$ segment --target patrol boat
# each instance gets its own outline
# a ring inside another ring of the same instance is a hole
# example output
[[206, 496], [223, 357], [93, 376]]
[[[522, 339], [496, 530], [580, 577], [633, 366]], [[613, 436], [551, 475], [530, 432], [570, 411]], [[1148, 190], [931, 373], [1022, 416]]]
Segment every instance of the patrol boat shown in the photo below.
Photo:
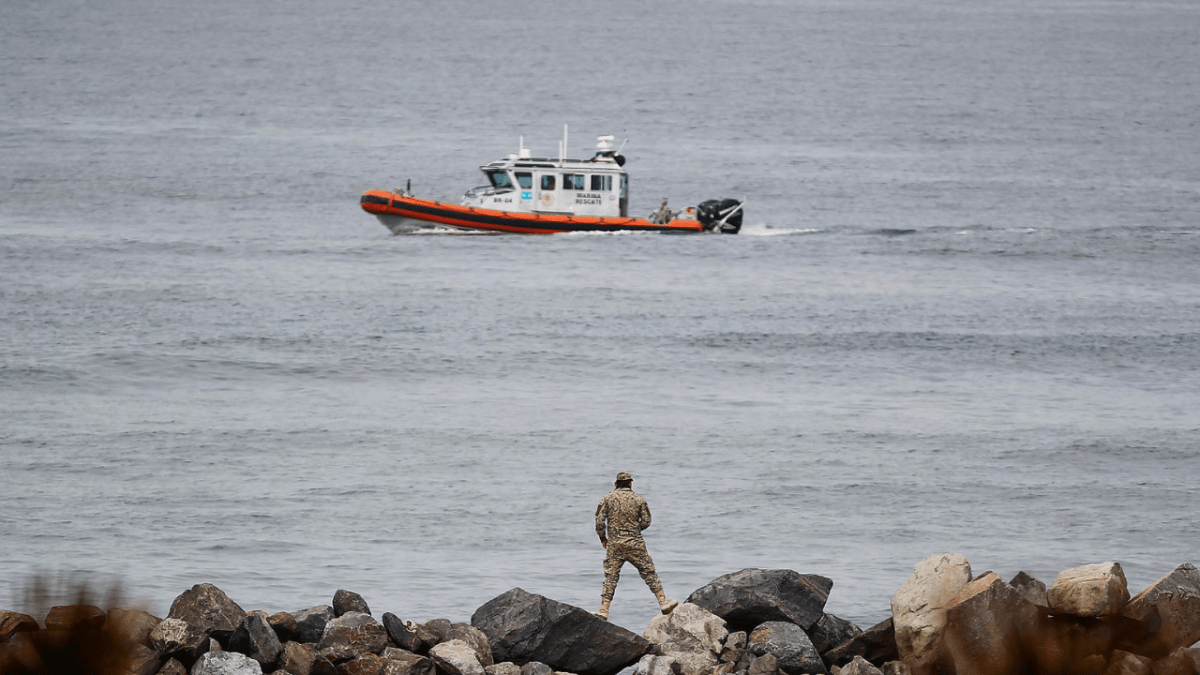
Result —
[[566, 124], [557, 159], [532, 156], [521, 137], [518, 152], [480, 167], [489, 183], [465, 192], [460, 205], [418, 198], [411, 191], [411, 183], [395, 191], [369, 190], [361, 196], [360, 205], [396, 234], [409, 233], [423, 228], [446, 227], [465, 230], [531, 234], [634, 231], [691, 233], [712, 232], [735, 234], [741, 229], [744, 199], [711, 200], [680, 210], [671, 210], [664, 199], [660, 208], [645, 218], [628, 216], [629, 179], [624, 167], [625, 157], [613, 145], [614, 135], [599, 136], [595, 155], [587, 160], [565, 158], [568, 137]]

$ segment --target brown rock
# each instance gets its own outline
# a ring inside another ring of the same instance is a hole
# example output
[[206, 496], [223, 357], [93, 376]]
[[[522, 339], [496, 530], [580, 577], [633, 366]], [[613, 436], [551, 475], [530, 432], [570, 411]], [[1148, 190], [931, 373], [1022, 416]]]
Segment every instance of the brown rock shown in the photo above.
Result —
[[1119, 563], [1108, 562], [1080, 566], [1060, 572], [1047, 592], [1047, 599], [1051, 612], [1055, 614], [1083, 617], [1113, 616], [1121, 612], [1130, 598], [1124, 573]]
[[370, 615], [371, 613], [367, 604], [361, 595], [347, 590], [340, 589], [335, 592], [333, 600], [333, 609], [336, 616], [341, 616], [349, 612], [358, 612]]
[[434, 665], [431, 659], [406, 650], [394, 648], [387, 648], [381, 656], [384, 658], [384, 675], [434, 675], [435, 671]]
[[325, 632], [317, 646], [318, 654], [337, 664], [368, 654], [379, 654], [387, 645], [387, 634], [383, 626], [366, 613], [350, 612], [330, 621], [326, 626]]
[[450, 675], [485, 675], [484, 667], [480, 664], [474, 649], [464, 641], [457, 639], [452, 639], [435, 645], [430, 651], [430, 656], [436, 664], [438, 669]]
[[1040, 620], [1038, 629], [1032, 633], [1028, 644], [1036, 670], [1041, 675], [1098, 675], [1105, 670], [1112, 651], [1118, 622], [1115, 618], [1080, 618], [1065, 616], [1043, 616]]
[[209, 651], [209, 637], [200, 629], [183, 620], [175, 618], [168, 618], [156, 625], [149, 635], [151, 646], [161, 657], [179, 659], [186, 667], [193, 663], [203, 654]]
[[883, 664], [880, 668], [883, 675], [911, 675], [911, 669], [908, 665], [901, 661], [890, 661]]
[[316, 648], [313, 644], [290, 641], [283, 645], [277, 664], [279, 669], [287, 671], [295, 675], [310, 675], [313, 663], [318, 657]]
[[1154, 662], [1152, 667], [1154, 675], [1200, 675], [1200, 648], [1182, 648], [1176, 650], [1167, 656]]
[[446, 640], [461, 640], [470, 646], [475, 652], [481, 665], [485, 667], [495, 664], [487, 635], [477, 628], [468, 623], [454, 623], [446, 634]]
[[187, 670], [179, 660], [171, 658], [167, 660], [164, 664], [158, 671], [158, 675], [187, 675]]
[[960, 553], [946, 553], [929, 557], [914, 566], [914, 573], [894, 595], [891, 602], [896, 642], [900, 658], [912, 668], [914, 675], [934, 675], [953, 672], [953, 666], [943, 641], [946, 619], [946, 608], [971, 580], [971, 569], [966, 559]]
[[295, 616], [291, 613], [287, 612], [278, 612], [267, 617], [268, 624], [273, 629], [281, 643], [292, 642], [300, 642], [298, 626]]
[[98, 607], [90, 605], [53, 606], [49, 611], [45, 621], [45, 627], [49, 630], [69, 630], [77, 627], [88, 630], [98, 630], [104, 625], [107, 619], [107, 615], [105, 611]]
[[1122, 648], [1156, 659], [1162, 658], [1178, 649], [1188, 647], [1200, 639], [1200, 572], [1192, 564], [1184, 564], [1160, 579], [1129, 601], [1120, 615], [1148, 628], [1152, 635], [1134, 640], [1122, 640]]
[[159, 672], [164, 662], [163, 658], [154, 650], [147, 646], [135, 643], [130, 646], [126, 671], [131, 675], [154, 675]]
[[37, 631], [40, 627], [37, 621], [31, 615], [8, 611], [0, 611], [0, 643], [4, 642], [12, 635], [19, 632], [26, 632]]
[[244, 610], [229, 598], [222, 590], [211, 584], [198, 584], [183, 593], [175, 599], [168, 614], [168, 618], [180, 619], [198, 628], [225, 645], [230, 636], [241, 624], [246, 614]]
[[860, 656], [856, 656], [851, 662], [841, 668], [839, 675], [882, 675], [882, 671]]
[[888, 618], [823, 654], [823, 659], [828, 667], [847, 665], [856, 656], [861, 656], [869, 662], [878, 666], [899, 659], [899, 655], [893, 627], [893, 619]]
[[778, 663], [778, 658], [773, 654], [769, 653], [765, 653], [761, 655], [753, 658], [749, 664], [748, 675], [775, 675], [779, 672]]
[[366, 654], [351, 660], [338, 666], [337, 671], [339, 675], [382, 675], [384, 667], [384, 662], [378, 655], [372, 654]]
[[131, 610], [112, 608], [108, 610], [106, 625], [114, 630], [128, 643], [150, 646], [149, 635], [153, 628], [162, 620], [142, 610]]
[[946, 610], [945, 643], [953, 660], [957, 675], [1006, 675], [1022, 672], [1029, 662], [1028, 652], [1025, 648], [1026, 638], [1038, 630], [1041, 611], [1033, 604], [994, 573], [989, 573], [968, 584]]
[[1113, 653], [1104, 675], [1152, 675], [1152, 659], [1128, 652], [1117, 650]]

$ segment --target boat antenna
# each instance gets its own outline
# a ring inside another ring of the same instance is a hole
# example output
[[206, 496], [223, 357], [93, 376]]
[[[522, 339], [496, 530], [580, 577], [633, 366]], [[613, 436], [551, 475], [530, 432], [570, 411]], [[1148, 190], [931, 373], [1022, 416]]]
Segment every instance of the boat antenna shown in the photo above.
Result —
[[627, 143], [629, 139], [627, 137], [623, 142], [619, 149], [617, 150], [616, 154], [619, 155]]
[[563, 139], [562, 144], [560, 147], [560, 162], [565, 160], [569, 145], [568, 144], [568, 124], [564, 123]]

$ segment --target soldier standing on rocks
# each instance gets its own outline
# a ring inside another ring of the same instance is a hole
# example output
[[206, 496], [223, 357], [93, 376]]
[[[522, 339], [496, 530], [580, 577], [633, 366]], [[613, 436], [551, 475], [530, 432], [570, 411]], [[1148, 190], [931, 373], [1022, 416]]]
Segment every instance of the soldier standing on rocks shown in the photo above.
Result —
[[602, 606], [592, 613], [607, 621], [610, 606], [619, 578], [620, 569], [626, 561], [632, 563], [656, 597], [663, 614], [668, 614], [678, 605], [678, 601], [666, 599], [651, 557], [646, 548], [641, 532], [651, 525], [651, 515], [645, 499], [631, 489], [632, 479], [631, 474], [625, 471], [618, 473], [614, 485], [616, 489], [608, 493], [600, 500], [595, 517], [596, 531], [607, 553], [603, 566], [605, 574], [602, 595]]

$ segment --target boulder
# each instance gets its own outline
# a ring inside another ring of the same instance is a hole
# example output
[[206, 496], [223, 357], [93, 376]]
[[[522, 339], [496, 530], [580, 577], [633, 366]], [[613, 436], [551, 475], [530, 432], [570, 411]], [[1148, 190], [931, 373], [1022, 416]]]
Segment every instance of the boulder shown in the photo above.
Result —
[[158, 675], [188, 675], [188, 672], [181, 662], [175, 659], [168, 659], [158, 671], [157, 670]]
[[946, 553], [928, 557], [914, 566], [914, 573], [900, 588], [893, 597], [891, 603], [896, 645], [900, 658], [912, 668], [914, 675], [935, 675], [954, 672], [942, 640], [946, 622], [945, 608], [972, 579], [970, 565], [960, 553]]
[[431, 659], [403, 649], [388, 647], [381, 655], [384, 660], [384, 670], [387, 675], [435, 675], [435, 667]]
[[1120, 650], [1115, 650], [1110, 659], [1108, 667], [1103, 675], [1152, 675], [1152, 667], [1153, 661], [1147, 657]]
[[228, 645], [229, 650], [245, 654], [259, 663], [268, 671], [272, 670], [283, 649], [281, 642], [269, 623], [265, 612], [253, 611], [246, 616], [242, 623], [230, 638]]
[[347, 590], [340, 589], [335, 592], [333, 600], [333, 609], [335, 616], [339, 617], [349, 612], [358, 612], [370, 615], [371, 613], [367, 604], [361, 595]]
[[130, 675], [154, 675], [159, 672], [165, 660], [153, 649], [142, 644], [132, 643], [127, 654], [126, 672]]
[[327, 623], [335, 618], [332, 607], [325, 605], [321, 605], [291, 613], [292, 617], [295, 621], [295, 641], [303, 643], [318, 643], [323, 636]]
[[908, 665], [901, 661], [888, 661], [881, 666], [881, 671], [883, 675], [911, 675], [911, 669]]
[[76, 628], [87, 630], [97, 630], [104, 626], [107, 619], [107, 613], [97, 606], [89, 605], [68, 605], [66, 606], [55, 606], [50, 609], [45, 620], [45, 629], [50, 630], [70, 630]]
[[774, 621], [764, 623], [754, 629], [748, 636], [748, 649], [756, 656], [770, 653], [778, 658], [778, 668], [789, 675], [826, 673], [826, 667], [807, 634], [798, 625], [790, 623]]
[[486, 675], [521, 675], [521, 667], [511, 662], [503, 662], [501, 663], [485, 666], [485, 671]]
[[511, 661], [519, 665], [536, 660], [554, 669], [585, 675], [612, 675], [633, 664], [649, 649], [651, 643], [634, 633], [592, 615], [588, 611], [515, 588], [484, 604], [472, 615], [471, 624], [488, 636], [494, 658], [499, 661]]
[[855, 656], [850, 662], [841, 668], [839, 675], [883, 675], [881, 670], [860, 656]]
[[823, 659], [828, 667], [843, 666], [853, 660], [854, 656], [860, 656], [875, 665], [879, 666], [899, 658], [893, 627], [893, 619], [889, 618], [822, 654]]
[[383, 626], [369, 615], [358, 612], [350, 612], [344, 615], [330, 620], [326, 625], [324, 633], [317, 647], [317, 653], [335, 664], [339, 664], [367, 654], [378, 654], [387, 646], [387, 634]]
[[2, 643], [12, 635], [19, 632], [29, 632], [36, 631], [40, 629], [38, 622], [31, 615], [8, 611], [0, 611], [0, 643]]
[[365, 654], [342, 664], [337, 667], [337, 671], [338, 675], [382, 675], [384, 668], [384, 662], [377, 654]]
[[691, 594], [686, 601], [711, 612], [724, 619], [731, 630], [749, 630], [762, 623], [770, 621], [785, 621], [794, 623], [807, 630], [822, 618], [824, 606], [833, 584], [832, 580], [818, 575], [803, 575], [788, 569], [766, 570], [750, 568], [716, 578]]
[[488, 637], [482, 631], [467, 623], [453, 623], [446, 636], [446, 640], [460, 640], [467, 644], [475, 651], [480, 664], [485, 668], [495, 663], [491, 650]]
[[678, 675], [678, 667], [674, 658], [670, 656], [662, 656], [647, 654], [642, 657], [638, 662], [634, 670], [634, 675]]
[[278, 612], [267, 617], [268, 623], [281, 643], [294, 642], [301, 642], [296, 619], [291, 613], [285, 612]]
[[319, 657], [316, 648], [313, 644], [290, 641], [282, 645], [281, 653], [277, 661], [278, 669], [297, 675], [310, 675], [314, 661]]
[[198, 584], [183, 593], [174, 600], [167, 617], [182, 620], [200, 629], [224, 645], [234, 631], [240, 626], [245, 616], [246, 612], [217, 587], [211, 584]]
[[778, 657], [772, 653], [766, 653], [759, 656], [753, 656], [748, 664], [747, 671], [748, 675], [777, 675], [780, 671]]
[[450, 675], [485, 675], [484, 667], [479, 661], [478, 657], [473, 647], [461, 639], [452, 639], [440, 643], [431, 648], [429, 654], [439, 670]]
[[433, 635], [432, 641], [424, 635], [421, 635], [423, 641], [430, 647], [438, 643], [448, 640], [448, 634], [454, 623], [444, 618], [437, 618], [429, 621], [422, 625], [426, 632]]
[[1023, 672], [1028, 665], [1030, 650], [1025, 646], [1038, 629], [1042, 611], [993, 572], [971, 581], [946, 609], [945, 641], [958, 675], [1006, 675]]
[[536, 661], [531, 661], [521, 666], [522, 675], [552, 675], [554, 671], [546, 664]]
[[1167, 656], [1154, 662], [1152, 667], [1154, 675], [1200, 675], [1200, 648], [1193, 647], [1177, 649]]
[[1060, 572], [1047, 592], [1047, 601], [1051, 612], [1055, 614], [1082, 617], [1112, 616], [1120, 613], [1130, 599], [1126, 579], [1120, 564], [1114, 561], [1080, 566]]
[[809, 636], [818, 652], [822, 654], [839, 645], [855, 637], [863, 632], [858, 626], [849, 621], [841, 619], [831, 614], [825, 614], [808, 632]]
[[152, 630], [162, 620], [142, 610], [129, 610], [117, 608], [110, 608], [107, 613], [106, 625], [128, 643], [150, 647], [149, 635]]
[[421, 648], [422, 642], [416, 631], [416, 625], [401, 620], [393, 613], [387, 612], [382, 615], [382, 623], [392, 643], [404, 650], [415, 653]]
[[186, 666], [193, 664], [201, 655], [209, 651], [210, 639], [201, 629], [183, 620], [175, 618], [168, 618], [157, 624], [149, 634], [150, 645], [162, 658], [174, 658], [180, 661]]
[[1192, 564], [1184, 564], [1158, 580], [1129, 601], [1120, 614], [1123, 618], [1136, 622], [1153, 632], [1149, 636], [1121, 642], [1125, 649], [1157, 660], [1181, 648], [1188, 647], [1200, 640], [1200, 572]]
[[1033, 604], [1044, 609], [1048, 609], [1047, 592], [1046, 586], [1043, 582], [1023, 571], [1021, 571], [1010, 580], [1009, 585], [1019, 592], [1022, 596]]
[[658, 614], [651, 621], [643, 636], [646, 640], [659, 647], [659, 653], [668, 655], [675, 652], [700, 652], [712, 655], [714, 665], [721, 653], [728, 633], [724, 620], [710, 612], [690, 603], [683, 603], [667, 615]]
[[259, 663], [241, 653], [224, 651], [226, 652], [209, 652], [200, 657], [190, 671], [190, 675], [262, 675], [263, 671]]
[[1100, 675], [1106, 669], [1114, 644], [1118, 622], [1114, 617], [1100, 618], [1081, 618], [1066, 616], [1046, 616], [1042, 615], [1027, 644], [1036, 673], [1050, 675]]
[[720, 662], [737, 664], [741, 659], [746, 650], [748, 639], [748, 634], [744, 631], [738, 631], [727, 634], [720, 655]]

